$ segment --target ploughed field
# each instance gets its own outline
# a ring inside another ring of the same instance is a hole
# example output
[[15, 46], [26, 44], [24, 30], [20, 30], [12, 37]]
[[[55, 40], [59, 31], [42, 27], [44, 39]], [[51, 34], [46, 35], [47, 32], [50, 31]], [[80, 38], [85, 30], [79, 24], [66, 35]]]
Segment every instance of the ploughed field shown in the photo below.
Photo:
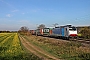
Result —
[[61, 40], [51, 39], [43, 37], [30, 35], [31, 36], [21, 35], [17, 33], [0, 33], [0, 60], [89, 60], [90, 58], [90, 48], [87, 47], [82, 45], [82, 44], [78, 42], [68, 41]]

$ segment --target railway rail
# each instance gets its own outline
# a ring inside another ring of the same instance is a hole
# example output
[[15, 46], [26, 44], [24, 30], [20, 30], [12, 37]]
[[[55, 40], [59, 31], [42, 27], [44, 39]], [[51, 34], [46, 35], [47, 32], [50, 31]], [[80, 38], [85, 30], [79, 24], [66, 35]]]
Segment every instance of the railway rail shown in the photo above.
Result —
[[90, 44], [90, 39], [74, 39], [71, 41], [76, 41], [81, 43]]
[[85, 39], [81, 38], [75, 39], [73, 38], [69, 40], [65, 39], [61, 39], [57, 37], [52, 37], [44, 36], [40, 36], [43, 37], [51, 39], [60, 40], [68, 41], [79, 42], [82, 44], [90, 47], [89, 44], [90, 46], [90, 39]]

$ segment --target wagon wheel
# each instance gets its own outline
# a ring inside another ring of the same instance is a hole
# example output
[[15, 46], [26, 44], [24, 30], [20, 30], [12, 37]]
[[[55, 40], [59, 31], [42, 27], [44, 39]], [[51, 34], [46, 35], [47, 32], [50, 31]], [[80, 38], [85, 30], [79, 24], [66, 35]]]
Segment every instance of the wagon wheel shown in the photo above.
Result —
[[71, 41], [74, 40], [74, 37], [72, 37], [68, 39]]

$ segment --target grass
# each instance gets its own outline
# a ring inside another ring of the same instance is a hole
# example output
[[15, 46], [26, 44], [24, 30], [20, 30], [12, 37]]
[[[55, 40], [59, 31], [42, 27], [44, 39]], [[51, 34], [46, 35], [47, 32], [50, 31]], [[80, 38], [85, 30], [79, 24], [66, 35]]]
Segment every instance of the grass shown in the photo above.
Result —
[[[31, 47], [33, 50], [37, 51], [38, 54], [49, 59], [53, 59], [39, 52]], [[30, 42], [30, 44], [32, 44], [36, 46], [37, 47], [39, 46], [35, 44], [31, 42], [30, 41], [27, 37], [23, 36], [24, 38]], [[39, 47], [39, 48], [40, 48], [41, 47]], [[48, 53], [48, 52], [47, 51], [47, 53]], [[41, 57], [41, 59], [42, 59], [42, 58]]]
[[57, 58], [69, 60], [82, 60], [82, 59], [86, 60], [90, 59], [90, 48], [84, 47], [83, 48], [81, 43], [71, 41], [71, 42], [58, 41], [52, 40], [46, 38], [42, 38], [38, 37], [40, 38], [33, 36], [25, 36], [25, 38], [26, 38], [33, 44], [41, 48], [54, 56], [58, 57]]

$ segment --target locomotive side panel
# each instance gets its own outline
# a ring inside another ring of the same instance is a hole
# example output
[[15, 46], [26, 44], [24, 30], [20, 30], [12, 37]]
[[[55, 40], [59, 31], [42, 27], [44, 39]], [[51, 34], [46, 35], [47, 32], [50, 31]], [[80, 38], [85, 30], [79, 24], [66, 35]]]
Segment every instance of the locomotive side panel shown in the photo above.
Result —
[[52, 35], [55, 36], [60, 36], [60, 31], [61, 33], [60, 28], [54, 28], [52, 31]]
[[64, 28], [65, 27], [61, 28], [61, 36], [64, 37], [65, 35], [64, 36], [65, 33]]
[[65, 32], [64, 33], [65, 37], [69, 37], [69, 27], [65, 27], [64, 30]]

